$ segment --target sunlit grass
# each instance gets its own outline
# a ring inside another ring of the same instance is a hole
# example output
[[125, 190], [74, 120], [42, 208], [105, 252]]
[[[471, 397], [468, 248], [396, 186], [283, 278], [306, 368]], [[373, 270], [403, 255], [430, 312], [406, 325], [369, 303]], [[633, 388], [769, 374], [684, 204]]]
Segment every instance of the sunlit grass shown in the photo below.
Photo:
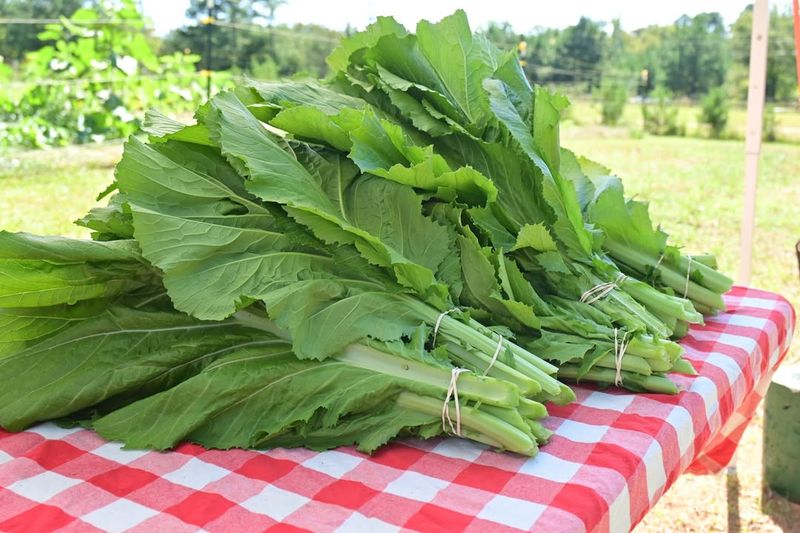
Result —
[[[795, 142], [800, 143], [800, 112], [793, 108], [785, 107], [777, 107], [775, 112], [776, 122], [776, 134], [779, 141]], [[601, 121], [600, 104], [589, 99], [573, 99], [569, 115], [569, 120], [579, 126], [588, 126], [599, 125]], [[706, 136], [706, 127], [700, 123], [698, 117], [701, 109], [696, 105], [679, 104], [678, 109], [678, 123], [684, 125], [689, 136], [702, 137]], [[640, 132], [643, 128], [641, 105], [637, 103], [627, 103], [617, 128], [622, 132]], [[735, 138], [744, 138], [746, 119], [746, 110], [739, 106], [734, 106], [729, 111], [727, 134]]]
[[113, 169], [121, 153], [121, 142], [112, 145], [75, 147], [24, 152], [9, 156], [0, 156], [0, 229], [46, 234], [56, 234], [77, 237], [89, 237], [89, 231], [74, 225], [73, 221], [82, 216], [96, 204], [95, 198], [113, 179]]

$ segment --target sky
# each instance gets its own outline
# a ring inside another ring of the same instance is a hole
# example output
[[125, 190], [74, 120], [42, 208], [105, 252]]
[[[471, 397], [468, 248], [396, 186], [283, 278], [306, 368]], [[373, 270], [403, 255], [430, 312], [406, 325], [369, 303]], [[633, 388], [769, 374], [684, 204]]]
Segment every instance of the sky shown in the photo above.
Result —
[[[619, 18], [624, 29], [630, 31], [653, 24], [665, 25], [673, 22], [683, 14], [693, 15], [708, 11], [720, 11], [727, 25], [732, 23], [751, 0], [669, 0], [665, 1], [607, 0], [471, 0], [465, 1], [441, 0], [289, 0], [276, 11], [276, 24], [313, 23], [342, 31], [348, 24], [360, 30], [380, 15], [391, 15], [411, 29], [419, 19], [437, 20], [459, 8], [465, 9], [473, 28], [485, 27], [490, 21], [511, 23], [516, 32], [526, 33], [537, 27], [564, 27], [575, 24], [582, 14], [600, 22]], [[162, 35], [186, 22], [184, 15], [189, 0], [142, 0], [145, 15], [153, 21], [156, 33]], [[792, 0], [773, 0], [770, 5], [787, 9]]]

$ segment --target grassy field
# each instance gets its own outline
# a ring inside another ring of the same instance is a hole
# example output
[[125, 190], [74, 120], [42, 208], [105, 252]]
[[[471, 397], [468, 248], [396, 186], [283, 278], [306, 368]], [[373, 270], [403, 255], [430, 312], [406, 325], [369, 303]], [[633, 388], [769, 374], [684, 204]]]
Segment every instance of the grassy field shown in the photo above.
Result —
[[[775, 130], [778, 140], [784, 142], [800, 143], [800, 113], [796, 108], [776, 107], [775, 116]], [[578, 126], [586, 126], [599, 125], [601, 121], [600, 104], [584, 98], [585, 99], [574, 99], [568, 115], [571, 122]], [[700, 110], [698, 105], [678, 104], [678, 122], [686, 127], [687, 135], [698, 137], [703, 137], [707, 135], [704, 124], [699, 123], [698, 117]], [[636, 103], [628, 103], [617, 127], [629, 132], [638, 134], [643, 128], [641, 104]], [[729, 112], [727, 134], [734, 138], [744, 138], [746, 115], [746, 110], [741, 107], [732, 107]]]
[[[624, 179], [628, 193], [650, 200], [653, 218], [690, 251], [716, 253], [723, 271], [735, 274], [738, 266], [740, 217], [744, 152], [742, 142], [679, 138], [653, 138], [631, 139], [625, 127], [613, 129], [572, 125], [562, 131], [563, 143], [577, 152], [606, 164]], [[102, 147], [67, 149], [19, 154], [0, 162], [0, 229], [87, 237], [87, 232], [70, 224], [94, 204], [93, 197], [109, 183], [122, 146], [110, 145]], [[760, 412], [745, 435], [740, 449], [738, 478], [682, 476], [637, 529], [639, 533], [682, 531], [796, 531], [800, 520], [800, 506], [761, 492], [761, 416]], [[784, 294], [796, 306], [800, 306], [800, 286], [793, 245], [800, 237], [800, 145], [774, 144], [764, 146], [757, 203], [757, 223], [752, 285]], [[800, 361], [800, 350], [795, 346], [791, 359]]]

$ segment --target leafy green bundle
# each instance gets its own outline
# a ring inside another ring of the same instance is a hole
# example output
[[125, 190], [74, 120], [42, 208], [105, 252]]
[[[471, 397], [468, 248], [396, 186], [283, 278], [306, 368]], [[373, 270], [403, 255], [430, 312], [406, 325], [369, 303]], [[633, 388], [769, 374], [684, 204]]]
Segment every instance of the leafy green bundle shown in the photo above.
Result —
[[415, 36], [387, 17], [347, 40], [328, 58], [335, 77], [325, 82], [248, 83], [213, 98], [197, 111], [195, 125], [184, 125], [151, 111], [146, 122], [147, 142], [132, 138], [126, 145], [107, 207], [94, 209], [77, 223], [93, 230], [92, 242], [0, 232], [0, 383], [0, 425], [13, 431], [55, 417], [82, 424], [129, 446], [165, 449], [187, 440], [218, 448], [300, 446], [322, 449], [354, 443], [369, 452], [397, 435], [457, 434], [497, 448], [532, 455], [550, 434], [541, 423], [547, 402], [568, 403], [575, 395], [559, 378], [620, 385], [636, 391], [677, 393], [666, 372], [695, 372], [672, 339], [724, 306], [720, 295], [731, 286], [708, 259], [682, 255], [650, 221], [646, 205], [625, 199], [621, 184], [606, 169], [559, 147], [558, 120], [566, 99], [528, 85], [513, 54], [500, 52], [471, 32], [462, 11], [433, 24], [420, 22]]

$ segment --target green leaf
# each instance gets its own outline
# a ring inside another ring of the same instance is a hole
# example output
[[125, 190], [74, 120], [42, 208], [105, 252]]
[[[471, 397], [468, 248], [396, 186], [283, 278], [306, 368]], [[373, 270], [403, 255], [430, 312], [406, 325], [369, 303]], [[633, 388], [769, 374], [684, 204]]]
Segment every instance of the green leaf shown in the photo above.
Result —
[[433, 152], [433, 146], [422, 147], [414, 145], [401, 127], [386, 120], [380, 120], [372, 114], [366, 112], [359, 127], [351, 131], [352, 147], [349, 157], [358, 165], [362, 172], [367, 172], [406, 185], [426, 191], [436, 192], [443, 188], [455, 190], [460, 200], [469, 205], [484, 205], [495, 200], [498, 192], [490, 180], [469, 166], [463, 166], [453, 171], [442, 156]]
[[422, 20], [417, 24], [417, 41], [420, 49], [437, 75], [441, 87], [436, 87], [456, 106], [465, 119], [462, 125], [468, 124], [467, 129], [481, 132], [488, 122], [490, 117], [487, 98], [481, 87], [481, 82], [493, 73], [495, 65], [490, 62], [493, 51], [482, 39], [473, 36], [463, 10], [459, 10], [435, 24]]
[[348, 132], [338, 124], [334, 117], [329, 116], [315, 106], [304, 105], [283, 109], [270, 121], [271, 125], [291, 133], [295, 137], [299, 139], [308, 139], [323, 142], [341, 151], [348, 151], [352, 145]]
[[321, 251], [321, 244], [285, 218], [276, 218], [266, 207], [244, 190], [242, 180], [220, 156], [205, 150], [181, 151], [175, 142], [154, 147], [131, 141], [118, 168], [118, 182], [130, 202], [136, 236], [145, 257], [164, 272], [164, 284], [176, 308], [200, 319], [223, 319], [234, 313], [239, 307], [296, 281], [328, 277], [344, 277], [343, 272], [361, 272], [355, 281], [365, 281], [369, 268], [347, 268], [353, 261], [338, 263], [329, 253]]
[[299, 359], [324, 359], [339, 352], [351, 343], [360, 342], [367, 338], [391, 341], [411, 336], [424, 321], [429, 320], [429, 315], [410, 303], [406, 297], [390, 292], [370, 290], [364, 282], [359, 286], [356, 281], [345, 279], [299, 281], [261, 296], [271, 317], [280, 325], [292, 332], [294, 351]]
[[625, 201], [623, 186], [619, 178], [611, 176], [595, 178], [596, 193], [595, 198], [588, 208], [588, 214], [589, 220], [601, 228], [609, 238], [621, 243], [625, 243], [634, 248], [658, 257], [666, 247], [667, 237], [665, 233], [654, 228], [649, 216], [647, 204], [631, 200]]
[[[317, 108], [327, 116], [333, 116], [346, 109], [360, 109], [366, 106], [363, 100], [346, 95], [316, 81], [310, 80], [295, 81], [263, 82], [248, 80], [245, 85], [253, 90], [261, 101], [260, 105], [266, 106], [276, 111], [287, 109], [296, 106]], [[255, 113], [261, 120], [268, 120], [272, 117], [264, 119]], [[242, 98], [242, 92], [237, 92], [238, 97]], [[249, 104], [251, 111], [256, 104]]]
[[462, 274], [464, 281], [464, 289], [462, 295], [462, 303], [488, 310], [492, 313], [495, 320], [506, 321], [511, 319], [532, 328], [538, 328], [540, 323], [531, 307], [523, 303], [503, 298], [500, 285], [498, 281], [496, 267], [488, 257], [486, 251], [481, 249], [477, 239], [468, 230], [458, 238], [460, 245], [462, 265]]
[[41, 237], [23, 233], [12, 233], [1, 231], [0, 236], [0, 307], [44, 307], [62, 304], [73, 304], [80, 301], [115, 296], [146, 286], [150, 275], [147, 269], [142, 267], [136, 245], [130, 241], [98, 242], [56, 237]]
[[[532, 352], [549, 361], [556, 362], [562, 364], [574, 361], [581, 361], [584, 357], [586, 353], [593, 349], [595, 345], [590, 342], [568, 342], [565, 337], [549, 332], [542, 332], [542, 336], [526, 345]], [[607, 354], [607, 350], [603, 350], [601, 355]]]
[[93, 230], [92, 235], [93, 240], [103, 241], [133, 239], [133, 230], [131, 214], [123, 194], [115, 194], [110, 199], [107, 206], [93, 208], [83, 217], [75, 221], [75, 224]]
[[[557, 217], [552, 222], [553, 229], [557, 238], [567, 246], [566, 252], [578, 258], [583, 258], [593, 252], [592, 238], [583, 226], [583, 219], [574, 188], [570, 182], [560, 177], [558, 173], [558, 154], [546, 153], [558, 149], [558, 135], [557, 122], [561, 101], [559, 95], [551, 95], [545, 91], [537, 89], [536, 93], [534, 115], [534, 133], [532, 134], [512, 104], [505, 85], [497, 80], [485, 80], [483, 86], [489, 95], [491, 108], [495, 115], [506, 128], [522, 151], [531, 161], [541, 183], [543, 197]], [[553, 163], [548, 163], [538, 151], [545, 150], [545, 156]], [[530, 220], [524, 222], [533, 223], [539, 220]]]
[[[127, 406], [95, 422], [94, 428], [106, 438], [124, 441], [129, 448], [171, 448], [184, 439], [214, 448], [249, 447], [269, 445], [271, 438], [280, 436], [317, 416], [314, 420], [322, 428], [334, 427], [343, 416], [351, 413], [370, 412], [402, 391], [413, 391], [425, 394], [443, 395], [447, 385], [446, 370], [436, 385], [398, 376], [402, 369], [378, 371], [335, 358], [324, 361], [302, 361], [294, 358], [285, 344], [239, 350], [214, 361], [195, 376], [168, 390]], [[351, 437], [359, 438], [350, 428]]]
[[356, 51], [373, 46], [382, 36], [393, 34], [401, 36], [408, 34], [406, 29], [390, 17], [378, 17], [376, 21], [370, 25], [363, 31], [341, 40], [338, 47], [328, 56], [327, 61], [328, 65], [335, 71], [347, 71], [351, 57]]
[[[0, 426], [14, 431], [22, 429], [36, 422], [70, 414], [118, 395], [131, 392], [138, 393], [166, 388], [197, 371], [210, 361], [239, 347], [258, 343], [266, 335], [257, 331], [223, 322], [204, 323], [178, 313], [147, 312], [118, 307], [90, 320], [81, 321], [42, 342], [0, 358], [0, 378], [6, 385], [0, 392]], [[270, 335], [265, 342], [274, 342]]]
[[433, 436], [441, 433], [442, 429], [440, 417], [403, 408], [392, 400], [383, 405], [375, 406], [369, 413], [360, 413], [343, 418], [335, 427], [327, 427], [316, 425], [309, 427], [305, 426], [295, 430], [265, 438], [258, 443], [258, 447], [274, 448], [285, 447], [304, 447], [320, 451], [342, 446], [357, 445], [360, 452], [371, 453], [394, 437], [405, 434], [411, 434], [412, 428], [426, 426], [433, 429]]
[[[357, 174], [339, 154], [316, 153], [310, 146], [297, 146], [301, 152], [296, 154], [283, 149], [231, 93], [223, 93], [211, 101], [216, 114], [209, 122], [222, 151], [242, 171], [248, 173], [247, 189], [264, 201], [280, 203], [291, 209], [294, 216], [316, 233], [321, 227], [313, 223], [318, 219], [325, 232], [320, 238], [356, 245], [369, 261], [382, 266], [392, 267], [399, 282], [418, 291], [422, 296], [442, 300], [448, 291], [435, 280], [434, 273], [448, 252], [447, 231], [421, 214], [421, 200], [412, 190], [390, 181]], [[304, 165], [296, 158], [305, 158]]]
[[[593, 200], [595, 193], [595, 187], [591, 180], [584, 172], [583, 158], [578, 158], [572, 151], [562, 148], [560, 152], [560, 172], [563, 177], [571, 182], [575, 188], [578, 201], [582, 211], [585, 212], [589, 204]], [[593, 172], [600, 168], [592, 167]]]
[[517, 236], [517, 239], [512, 251], [527, 247], [540, 252], [554, 252], [558, 250], [557, 244], [553, 239], [547, 229], [542, 223], [532, 225], [527, 224], [521, 228]]
[[0, 308], [0, 330], [3, 334], [0, 338], [0, 357], [20, 351], [27, 347], [37, 343], [76, 323], [98, 315], [107, 309], [114, 302], [109, 299], [84, 300], [73, 305], [63, 304], [47, 307], [12, 307]]
[[551, 171], [556, 174], [560, 166], [560, 140], [559, 131], [560, 113], [569, 106], [569, 100], [563, 95], [550, 91], [538, 85], [534, 91], [533, 136], [534, 142]]

